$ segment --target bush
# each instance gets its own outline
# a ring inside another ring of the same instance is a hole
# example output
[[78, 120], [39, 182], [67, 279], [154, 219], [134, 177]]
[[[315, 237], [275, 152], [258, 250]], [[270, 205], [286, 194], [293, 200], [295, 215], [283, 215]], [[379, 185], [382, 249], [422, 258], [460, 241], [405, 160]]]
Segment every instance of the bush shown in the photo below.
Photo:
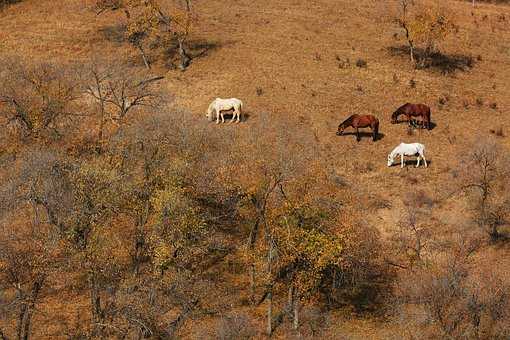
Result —
[[257, 333], [254, 326], [249, 317], [245, 314], [232, 313], [233, 314], [223, 317], [217, 326], [216, 337], [221, 340], [251, 339], [255, 337]]
[[1, 9], [5, 6], [16, 3], [23, 1], [21, 0], [0, 0], [0, 9]]
[[358, 59], [356, 62], [356, 66], [360, 68], [365, 68], [367, 67], [367, 63], [366, 61], [362, 59]]
[[510, 295], [508, 291], [510, 284], [507, 278], [494, 272], [493, 268], [482, 270], [482, 274], [474, 274], [475, 270], [467, 263], [466, 258], [460, 258], [452, 254], [447, 255], [446, 261], [439, 263], [433, 263], [421, 269], [401, 275], [396, 288], [399, 303], [397, 305], [402, 318], [411, 333], [419, 330], [422, 338], [429, 338], [506, 339], [510, 334], [510, 326], [507, 321], [510, 313]]
[[72, 75], [75, 71], [70, 67], [48, 63], [31, 64], [26, 61], [20, 61], [13, 57], [0, 59], [0, 63], [4, 69], [0, 74], [0, 104], [0, 120], [4, 120], [12, 129], [18, 139], [23, 140], [30, 138], [43, 138], [49, 140], [59, 139], [65, 131], [69, 132], [70, 122], [76, 108], [78, 96], [78, 88], [76, 79]]

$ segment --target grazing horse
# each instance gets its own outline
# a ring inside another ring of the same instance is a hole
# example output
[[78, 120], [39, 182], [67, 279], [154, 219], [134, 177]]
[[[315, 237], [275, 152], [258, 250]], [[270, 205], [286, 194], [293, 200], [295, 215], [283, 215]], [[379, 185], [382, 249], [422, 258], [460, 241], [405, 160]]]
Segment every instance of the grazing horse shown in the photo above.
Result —
[[359, 129], [360, 128], [370, 127], [372, 131], [373, 141], [376, 141], [378, 136], [379, 120], [375, 116], [371, 115], [362, 115], [354, 114], [341, 123], [338, 127], [337, 135], [343, 135], [345, 128], [349, 127], [353, 127], [356, 131], [356, 139], [359, 143], [360, 140]]
[[425, 147], [423, 144], [417, 143], [405, 144], [407, 143], [400, 143], [388, 156], [388, 160], [387, 167], [393, 166], [394, 158], [399, 155], [401, 156], [401, 168], [405, 167], [404, 166], [404, 156], [412, 156], [417, 155], [417, 162], [416, 167], [419, 167], [420, 159], [423, 159], [426, 168], [427, 166], [427, 162], [424, 155]]
[[232, 118], [230, 122], [231, 123], [237, 118], [237, 122], [240, 122], [240, 117], [242, 113], [242, 108], [243, 104], [242, 101], [236, 98], [223, 99], [221, 98], [216, 98], [209, 106], [207, 111], [206, 116], [209, 121], [213, 121], [213, 113], [217, 114], [216, 115], [216, 124], [218, 124], [221, 116], [222, 123], [226, 122], [225, 121], [224, 116], [224, 111], [228, 111], [233, 109], [233, 114]]
[[423, 104], [416, 104], [406, 103], [400, 107], [392, 114], [391, 118], [391, 122], [394, 124], [398, 122], [398, 117], [401, 115], [405, 115], [408, 122], [411, 126], [412, 117], [420, 117], [423, 125], [429, 130], [430, 130], [431, 115], [431, 111], [429, 107]]

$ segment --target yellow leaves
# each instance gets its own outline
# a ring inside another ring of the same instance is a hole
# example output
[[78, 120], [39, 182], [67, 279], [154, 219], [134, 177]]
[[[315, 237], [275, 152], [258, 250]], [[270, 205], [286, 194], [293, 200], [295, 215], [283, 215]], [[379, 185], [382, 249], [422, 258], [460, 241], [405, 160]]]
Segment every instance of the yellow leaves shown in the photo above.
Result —
[[431, 4], [429, 5], [420, 7], [416, 7], [415, 13], [402, 20], [408, 29], [410, 34], [411, 41], [426, 43], [430, 45], [445, 39], [449, 34], [455, 31], [456, 26], [453, 20], [453, 15], [447, 9], [443, 8], [438, 5]]
[[173, 30], [176, 34], [181, 35], [188, 35], [193, 28], [198, 19], [196, 15], [192, 13], [185, 10], [176, 9], [173, 14], [172, 18], [174, 23]]
[[128, 15], [127, 36], [132, 42], [137, 43], [142, 39], [147, 37], [164, 40], [172, 38], [167, 33], [171, 33], [181, 38], [188, 35], [197, 19], [196, 15], [189, 11], [175, 7], [164, 8], [159, 1], [137, 0], [125, 0], [124, 6], [130, 14]]
[[162, 271], [168, 268], [176, 260], [176, 256], [183, 258], [191, 257], [200, 245], [200, 241], [205, 234], [207, 225], [199, 210], [194, 202], [187, 198], [183, 189], [170, 187], [164, 190], [157, 191], [151, 201], [154, 208], [155, 219], [151, 225], [151, 231], [150, 244], [152, 244], [153, 259], [155, 267]]
[[153, 251], [153, 260], [155, 267], [161, 269], [159, 270], [163, 270], [167, 268], [173, 252], [170, 246], [161, 242], [159, 242], [154, 246]]

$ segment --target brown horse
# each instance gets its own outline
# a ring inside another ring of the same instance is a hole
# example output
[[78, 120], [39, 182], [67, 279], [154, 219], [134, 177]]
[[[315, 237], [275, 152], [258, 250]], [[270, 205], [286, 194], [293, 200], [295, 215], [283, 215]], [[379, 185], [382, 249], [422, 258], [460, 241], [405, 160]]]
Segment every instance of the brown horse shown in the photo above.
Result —
[[405, 115], [408, 122], [410, 126], [412, 122], [412, 117], [420, 117], [423, 125], [429, 130], [430, 130], [431, 115], [431, 111], [429, 107], [423, 104], [416, 104], [406, 103], [400, 107], [392, 114], [391, 118], [391, 122], [394, 124], [398, 122], [398, 116]]
[[362, 115], [354, 114], [348, 118], [338, 126], [337, 135], [343, 135], [344, 129], [350, 126], [356, 129], [356, 139], [359, 143], [360, 139], [359, 128], [364, 128], [369, 127], [372, 129], [372, 133], [373, 141], [376, 141], [378, 136], [379, 120], [375, 116], [371, 115]]

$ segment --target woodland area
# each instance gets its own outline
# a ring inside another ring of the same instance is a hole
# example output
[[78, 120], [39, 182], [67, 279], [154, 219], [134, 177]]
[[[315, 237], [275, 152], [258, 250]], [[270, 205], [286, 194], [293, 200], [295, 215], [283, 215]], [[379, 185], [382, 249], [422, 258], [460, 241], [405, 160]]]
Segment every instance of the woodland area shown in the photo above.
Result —
[[[250, 54], [262, 65], [260, 74], [277, 74], [278, 65], [268, 62], [269, 48], [243, 47], [254, 30], [281, 23], [252, 3], [232, 4], [239, 13], [228, 16], [229, 6], [220, 1], [128, 0], [71, 1], [57, 10], [48, 1], [0, 1], [0, 16], [7, 24], [36, 18], [38, 11], [85, 18], [96, 25], [79, 33], [101, 32], [100, 38], [74, 38], [107, 48], [64, 56], [61, 42], [55, 44], [57, 58], [48, 57], [21, 38], [25, 33], [7, 29], [0, 54], [0, 339], [257, 339], [261, 338], [418, 339], [508, 339], [510, 335], [510, 203], [508, 175], [510, 170], [506, 119], [509, 65], [493, 66], [510, 53], [507, 45], [481, 55], [484, 46], [470, 40], [476, 27], [489, 35], [509, 38], [510, 10], [503, 5], [474, 4], [489, 14], [471, 12], [471, 3], [450, 0], [444, 7], [433, 1], [398, 0], [388, 9], [367, 0], [346, 11], [353, 20], [367, 20], [374, 30], [392, 30], [375, 56], [354, 58], [346, 53], [361, 53], [353, 39], [342, 55], [327, 56], [331, 48], [317, 47], [322, 33], [303, 29], [303, 47], [323, 48], [305, 62], [329, 66], [354, 87], [351, 99], [367, 105], [379, 93], [392, 98], [388, 88], [415, 98], [437, 86], [442, 92], [433, 98], [436, 127], [427, 133], [411, 126], [389, 126], [389, 108], [382, 112], [384, 139], [374, 143], [364, 140], [358, 144], [348, 136], [334, 139], [339, 109], [328, 116], [324, 96], [331, 71], [315, 74], [321, 85], [310, 82], [295, 87], [312, 94], [272, 94], [292, 87], [293, 78], [254, 79], [245, 102], [254, 102], [241, 123], [225, 127], [207, 123], [203, 113], [219, 90], [243, 89], [239, 74], [215, 84], [216, 67], [231, 59], [233, 70], [250, 78]], [[399, 138], [422, 139], [433, 149], [430, 170], [386, 168], [385, 156]], [[485, 82], [494, 82], [492, 98], [466, 97], [458, 89]], [[322, 0], [313, 5], [328, 11], [339, 6], [335, 1]], [[353, 36], [372, 46], [371, 32], [353, 32]], [[242, 56], [232, 53], [214, 61], [231, 42]], [[500, 67], [502, 74], [489, 79], [484, 67]], [[227, 37], [220, 45], [211, 33], [220, 27]], [[278, 96], [286, 110], [272, 109], [270, 97]], [[310, 109], [294, 103], [316, 100], [323, 101]], [[301, 5], [286, 1], [282, 10], [300, 10]], [[272, 36], [285, 40], [289, 31], [288, 26]], [[473, 123], [480, 128], [474, 139], [467, 138]], [[313, 123], [321, 114], [332, 124]], [[384, 89], [369, 87], [379, 80], [385, 82]], [[297, 52], [287, 47], [273, 56]], [[349, 334], [349, 323], [362, 330]], [[229, 31], [228, 23], [236, 24], [238, 31]], [[450, 49], [462, 41], [462, 51]], [[247, 59], [244, 68], [233, 63]], [[9, 39], [28, 51], [17, 50]], [[463, 118], [452, 113], [462, 110]]]

